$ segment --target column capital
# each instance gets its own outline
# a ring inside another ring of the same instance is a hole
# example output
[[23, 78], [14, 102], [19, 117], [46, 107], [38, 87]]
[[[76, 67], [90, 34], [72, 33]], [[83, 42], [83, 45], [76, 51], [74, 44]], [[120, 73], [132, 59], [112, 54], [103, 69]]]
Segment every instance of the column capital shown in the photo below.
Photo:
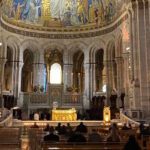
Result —
[[22, 68], [24, 64], [24, 63], [20, 61], [18, 62], [17, 63], [17, 64], [19, 68], [19, 69], [23, 69]]
[[117, 64], [119, 64], [123, 62], [123, 58], [121, 57], [116, 57], [115, 60]]
[[126, 52], [122, 54], [123, 59], [124, 58], [128, 58], [130, 56], [129, 52]]
[[7, 61], [7, 59], [5, 58], [0, 58], [0, 65], [5, 65], [5, 64]]

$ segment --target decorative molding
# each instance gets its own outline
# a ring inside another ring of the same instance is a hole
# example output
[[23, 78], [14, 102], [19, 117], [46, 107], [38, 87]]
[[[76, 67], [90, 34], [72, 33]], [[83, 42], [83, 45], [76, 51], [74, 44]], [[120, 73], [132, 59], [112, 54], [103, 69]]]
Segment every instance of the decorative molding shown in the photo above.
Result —
[[23, 29], [25, 28], [16, 28], [16, 26], [11, 26], [2, 19], [1, 20], [1, 26], [6, 30], [12, 33], [13, 33], [29, 37], [43, 38], [54, 39], [73, 39], [84, 38], [100, 36], [111, 32], [113, 31], [125, 21], [128, 19], [128, 14], [125, 14], [119, 21], [110, 27], [107, 28], [102, 30], [96, 31], [91, 31], [91, 30], [88, 32], [82, 32], [81, 30], [81, 33], [68, 32], [64, 33], [63, 31], [63, 33], [59, 32], [53, 33], [52, 32], [44, 33], [44, 31], [42, 32], [43, 31], [32, 32], [25, 30]]

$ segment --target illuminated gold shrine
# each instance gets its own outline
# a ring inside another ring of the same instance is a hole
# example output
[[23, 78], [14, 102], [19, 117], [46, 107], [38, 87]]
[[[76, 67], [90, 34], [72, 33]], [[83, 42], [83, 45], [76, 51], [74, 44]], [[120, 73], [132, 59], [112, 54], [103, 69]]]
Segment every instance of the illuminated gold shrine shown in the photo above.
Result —
[[64, 110], [59, 110], [61, 109], [57, 110], [55, 107], [52, 111], [52, 121], [76, 121], [77, 117], [75, 108]]

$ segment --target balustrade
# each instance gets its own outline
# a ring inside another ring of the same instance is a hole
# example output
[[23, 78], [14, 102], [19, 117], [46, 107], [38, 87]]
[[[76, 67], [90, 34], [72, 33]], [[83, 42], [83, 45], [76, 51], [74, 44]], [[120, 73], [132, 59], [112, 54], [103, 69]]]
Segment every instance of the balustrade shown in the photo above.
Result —
[[[48, 107], [47, 106], [51, 107], [53, 105], [53, 101], [49, 95], [48, 93], [21, 93], [20, 96], [20, 103], [22, 103], [22, 107], [26, 108], [28, 107], [41, 105], [44, 106]], [[82, 106], [82, 95], [77, 93], [78, 94], [74, 94], [70, 93], [72, 94], [68, 93], [70, 94], [64, 94], [60, 97], [62, 98], [57, 100], [60, 101], [61, 101], [61, 106]]]

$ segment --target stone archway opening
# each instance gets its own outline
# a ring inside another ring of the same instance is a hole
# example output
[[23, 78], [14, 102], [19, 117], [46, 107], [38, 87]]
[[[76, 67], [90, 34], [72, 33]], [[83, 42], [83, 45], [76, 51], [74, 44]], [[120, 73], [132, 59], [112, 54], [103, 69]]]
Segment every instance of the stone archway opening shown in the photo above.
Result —
[[79, 93], [83, 93], [85, 88], [85, 77], [84, 62], [84, 53], [81, 51], [77, 51], [73, 56], [73, 75], [72, 73], [73, 77], [73, 87], [75, 91], [75, 92]]

